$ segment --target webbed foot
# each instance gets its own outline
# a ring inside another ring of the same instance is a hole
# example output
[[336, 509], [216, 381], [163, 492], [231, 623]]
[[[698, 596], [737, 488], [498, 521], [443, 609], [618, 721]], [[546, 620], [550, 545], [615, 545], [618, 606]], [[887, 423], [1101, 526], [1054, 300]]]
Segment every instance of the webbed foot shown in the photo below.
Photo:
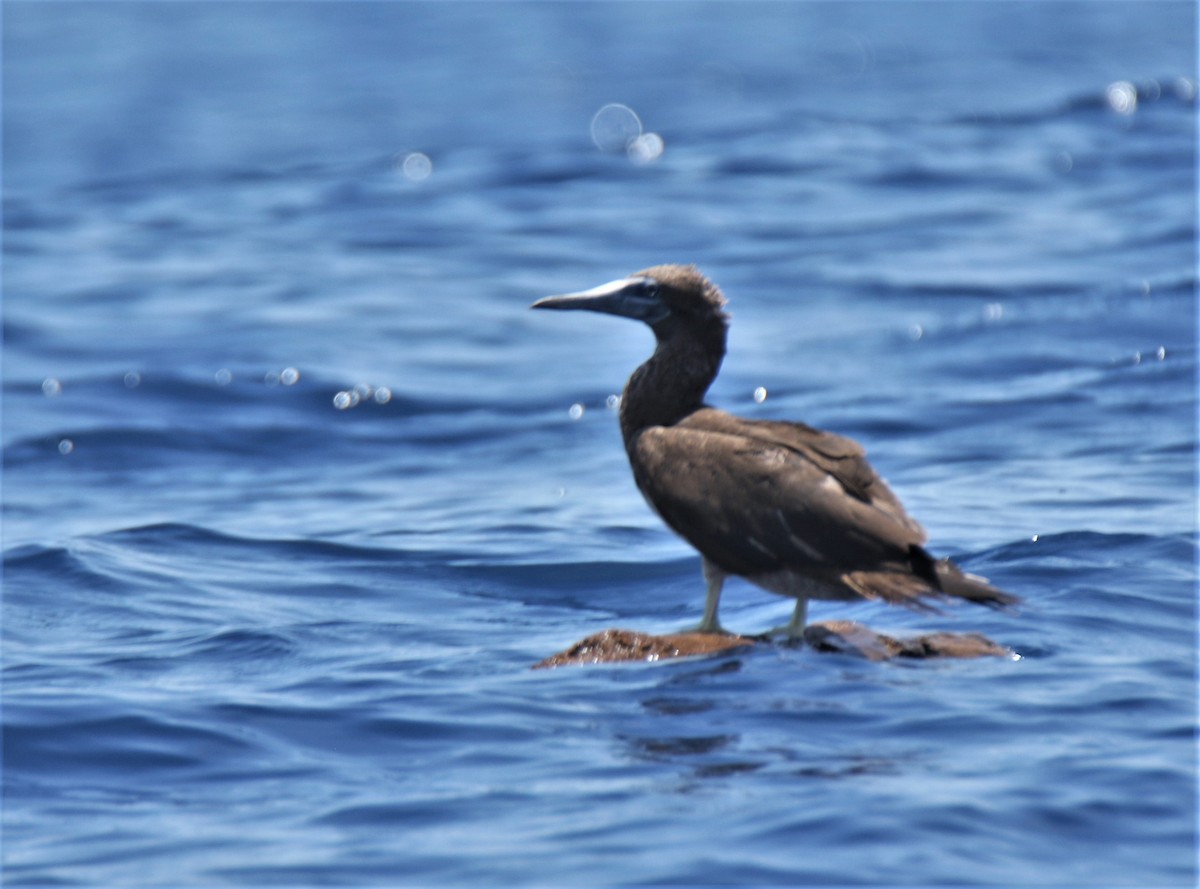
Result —
[[738, 635], [728, 630], [715, 619], [711, 620], [703, 620], [694, 626], [689, 627], [683, 632], [696, 633], [709, 633], [723, 635]]
[[768, 631], [767, 636], [775, 636], [782, 635], [786, 637], [788, 642], [803, 643], [805, 629], [807, 622], [807, 599], [798, 599], [791, 618], [786, 624], [775, 627]]

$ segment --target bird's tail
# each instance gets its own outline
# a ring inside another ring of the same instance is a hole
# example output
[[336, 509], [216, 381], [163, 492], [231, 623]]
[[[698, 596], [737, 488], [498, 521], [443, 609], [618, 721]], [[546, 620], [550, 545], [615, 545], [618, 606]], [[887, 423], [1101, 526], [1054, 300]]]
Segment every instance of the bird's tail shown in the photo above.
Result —
[[955, 598], [995, 608], [1003, 608], [1018, 605], [1020, 599], [991, 585], [986, 579], [963, 571], [947, 559], [935, 559], [921, 547], [915, 544], [910, 546], [908, 552], [910, 564], [898, 569], [850, 572], [841, 576], [840, 581], [865, 598], [879, 600], [919, 610], [937, 611], [931, 600]]
[[985, 578], [962, 571], [948, 559], [940, 559], [932, 562], [932, 569], [939, 588], [944, 595], [965, 600], [995, 608], [1015, 607], [1020, 601], [1019, 597], [1003, 591], [991, 585]]

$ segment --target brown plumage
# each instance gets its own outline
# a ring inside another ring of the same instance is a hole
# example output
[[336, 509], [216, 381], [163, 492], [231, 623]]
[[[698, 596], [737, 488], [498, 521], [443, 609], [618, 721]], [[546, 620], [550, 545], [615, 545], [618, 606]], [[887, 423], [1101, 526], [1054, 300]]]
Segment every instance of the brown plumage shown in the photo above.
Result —
[[636, 484], [650, 505], [670, 527], [700, 552], [708, 590], [701, 631], [721, 631], [717, 615], [721, 587], [727, 575], [738, 575], [770, 591], [798, 599], [793, 617], [784, 630], [793, 637], [803, 633], [808, 599], [875, 599], [916, 608], [930, 608], [929, 600], [959, 598], [998, 608], [1019, 600], [923, 549], [926, 534], [867, 462], [863, 448], [854, 441], [798, 423], [745, 420], [702, 403], [724, 357], [728, 319], [722, 292], [693, 266], [662, 265], [584, 292], [540, 299], [533, 308], [592, 310], [641, 320], [651, 327], [658, 343], [652, 357], [632, 373], [622, 396], [619, 423]]

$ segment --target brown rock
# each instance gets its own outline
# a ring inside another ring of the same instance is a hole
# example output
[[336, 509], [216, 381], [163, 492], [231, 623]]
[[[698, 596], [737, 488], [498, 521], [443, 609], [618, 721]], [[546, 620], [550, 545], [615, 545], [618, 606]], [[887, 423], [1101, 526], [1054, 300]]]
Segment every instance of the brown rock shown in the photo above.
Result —
[[902, 641], [903, 649], [899, 656], [924, 658], [933, 657], [956, 658], [972, 658], [988, 656], [1006, 657], [1012, 655], [1012, 651], [980, 634], [933, 633]]
[[804, 642], [816, 651], [853, 654], [875, 661], [887, 660], [899, 654], [903, 646], [893, 638], [873, 631], [863, 625], [850, 621], [828, 621], [807, 625], [804, 631]]
[[980, 634], [932, 633], [906, 639], [898, 639], [877, 632], [851, 621], [829, 621], [809, 625], [805, 628], [804, 641], [818, 651], [854, 654], [876, 661], [899, 657], [926, 658], [973, 658], [985, 656], [1007, 656], [1012, 652]]
[[608, 629], [587, 637], [569, 648], [534, 665], [535, 669], [574, 664], [606, 663], [636, 661], [653, 661], [686, 656], [709, 655], [756, 643], [756, 639], [734, 635], [692, 632], [657, 635], [622, 629]]
[[[804, 632], [804, 642], [817, 652], [832, 652], [856, 655], [876, 662], [898, 657], [927, 658], [973, 658], [985, 656], [1008, 656], [1010, 650], [979, 634], [933, 633], [901, 640], [879, 633], [853, 621], [827, 621], [808, 625]], [[693, 632], [658, 635], [623, 629], [610, 629], [589, 636], [569, 648], [534, 665], [535, 669], [567, 665], [662, 660], [679, 657], [709, 655], [756, 644], [771, 644], [770, 638]]]

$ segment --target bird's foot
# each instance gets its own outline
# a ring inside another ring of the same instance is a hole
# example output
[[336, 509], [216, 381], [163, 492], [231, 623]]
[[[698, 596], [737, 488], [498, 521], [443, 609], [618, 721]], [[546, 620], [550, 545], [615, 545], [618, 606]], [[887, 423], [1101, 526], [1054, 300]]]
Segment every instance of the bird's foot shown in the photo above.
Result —
[[714, 620], [710, 621], [702, 620], [699, 624], [686, 628], [684, 632], [689, 633], [707, 633], [721, 635], [738, 635], [723, 627], [718, 621]]
[[807, 599], [799, 598], [795, 606], [791, 618], [786, 624], [774, 628], [766, 634], [771, 637], [781, 635], [786, 637], [786, 642], [792, 644], [803, 644], [805, 628], [807, 624]]
[[764, 635], [770, 638], [783, 637], [782, 642], [786, 644], [796, 645], [800, 645], [804, 644], [804, 624], [798, 627], [790, 622], [788, 623], [774, 627], [767, 631]]

